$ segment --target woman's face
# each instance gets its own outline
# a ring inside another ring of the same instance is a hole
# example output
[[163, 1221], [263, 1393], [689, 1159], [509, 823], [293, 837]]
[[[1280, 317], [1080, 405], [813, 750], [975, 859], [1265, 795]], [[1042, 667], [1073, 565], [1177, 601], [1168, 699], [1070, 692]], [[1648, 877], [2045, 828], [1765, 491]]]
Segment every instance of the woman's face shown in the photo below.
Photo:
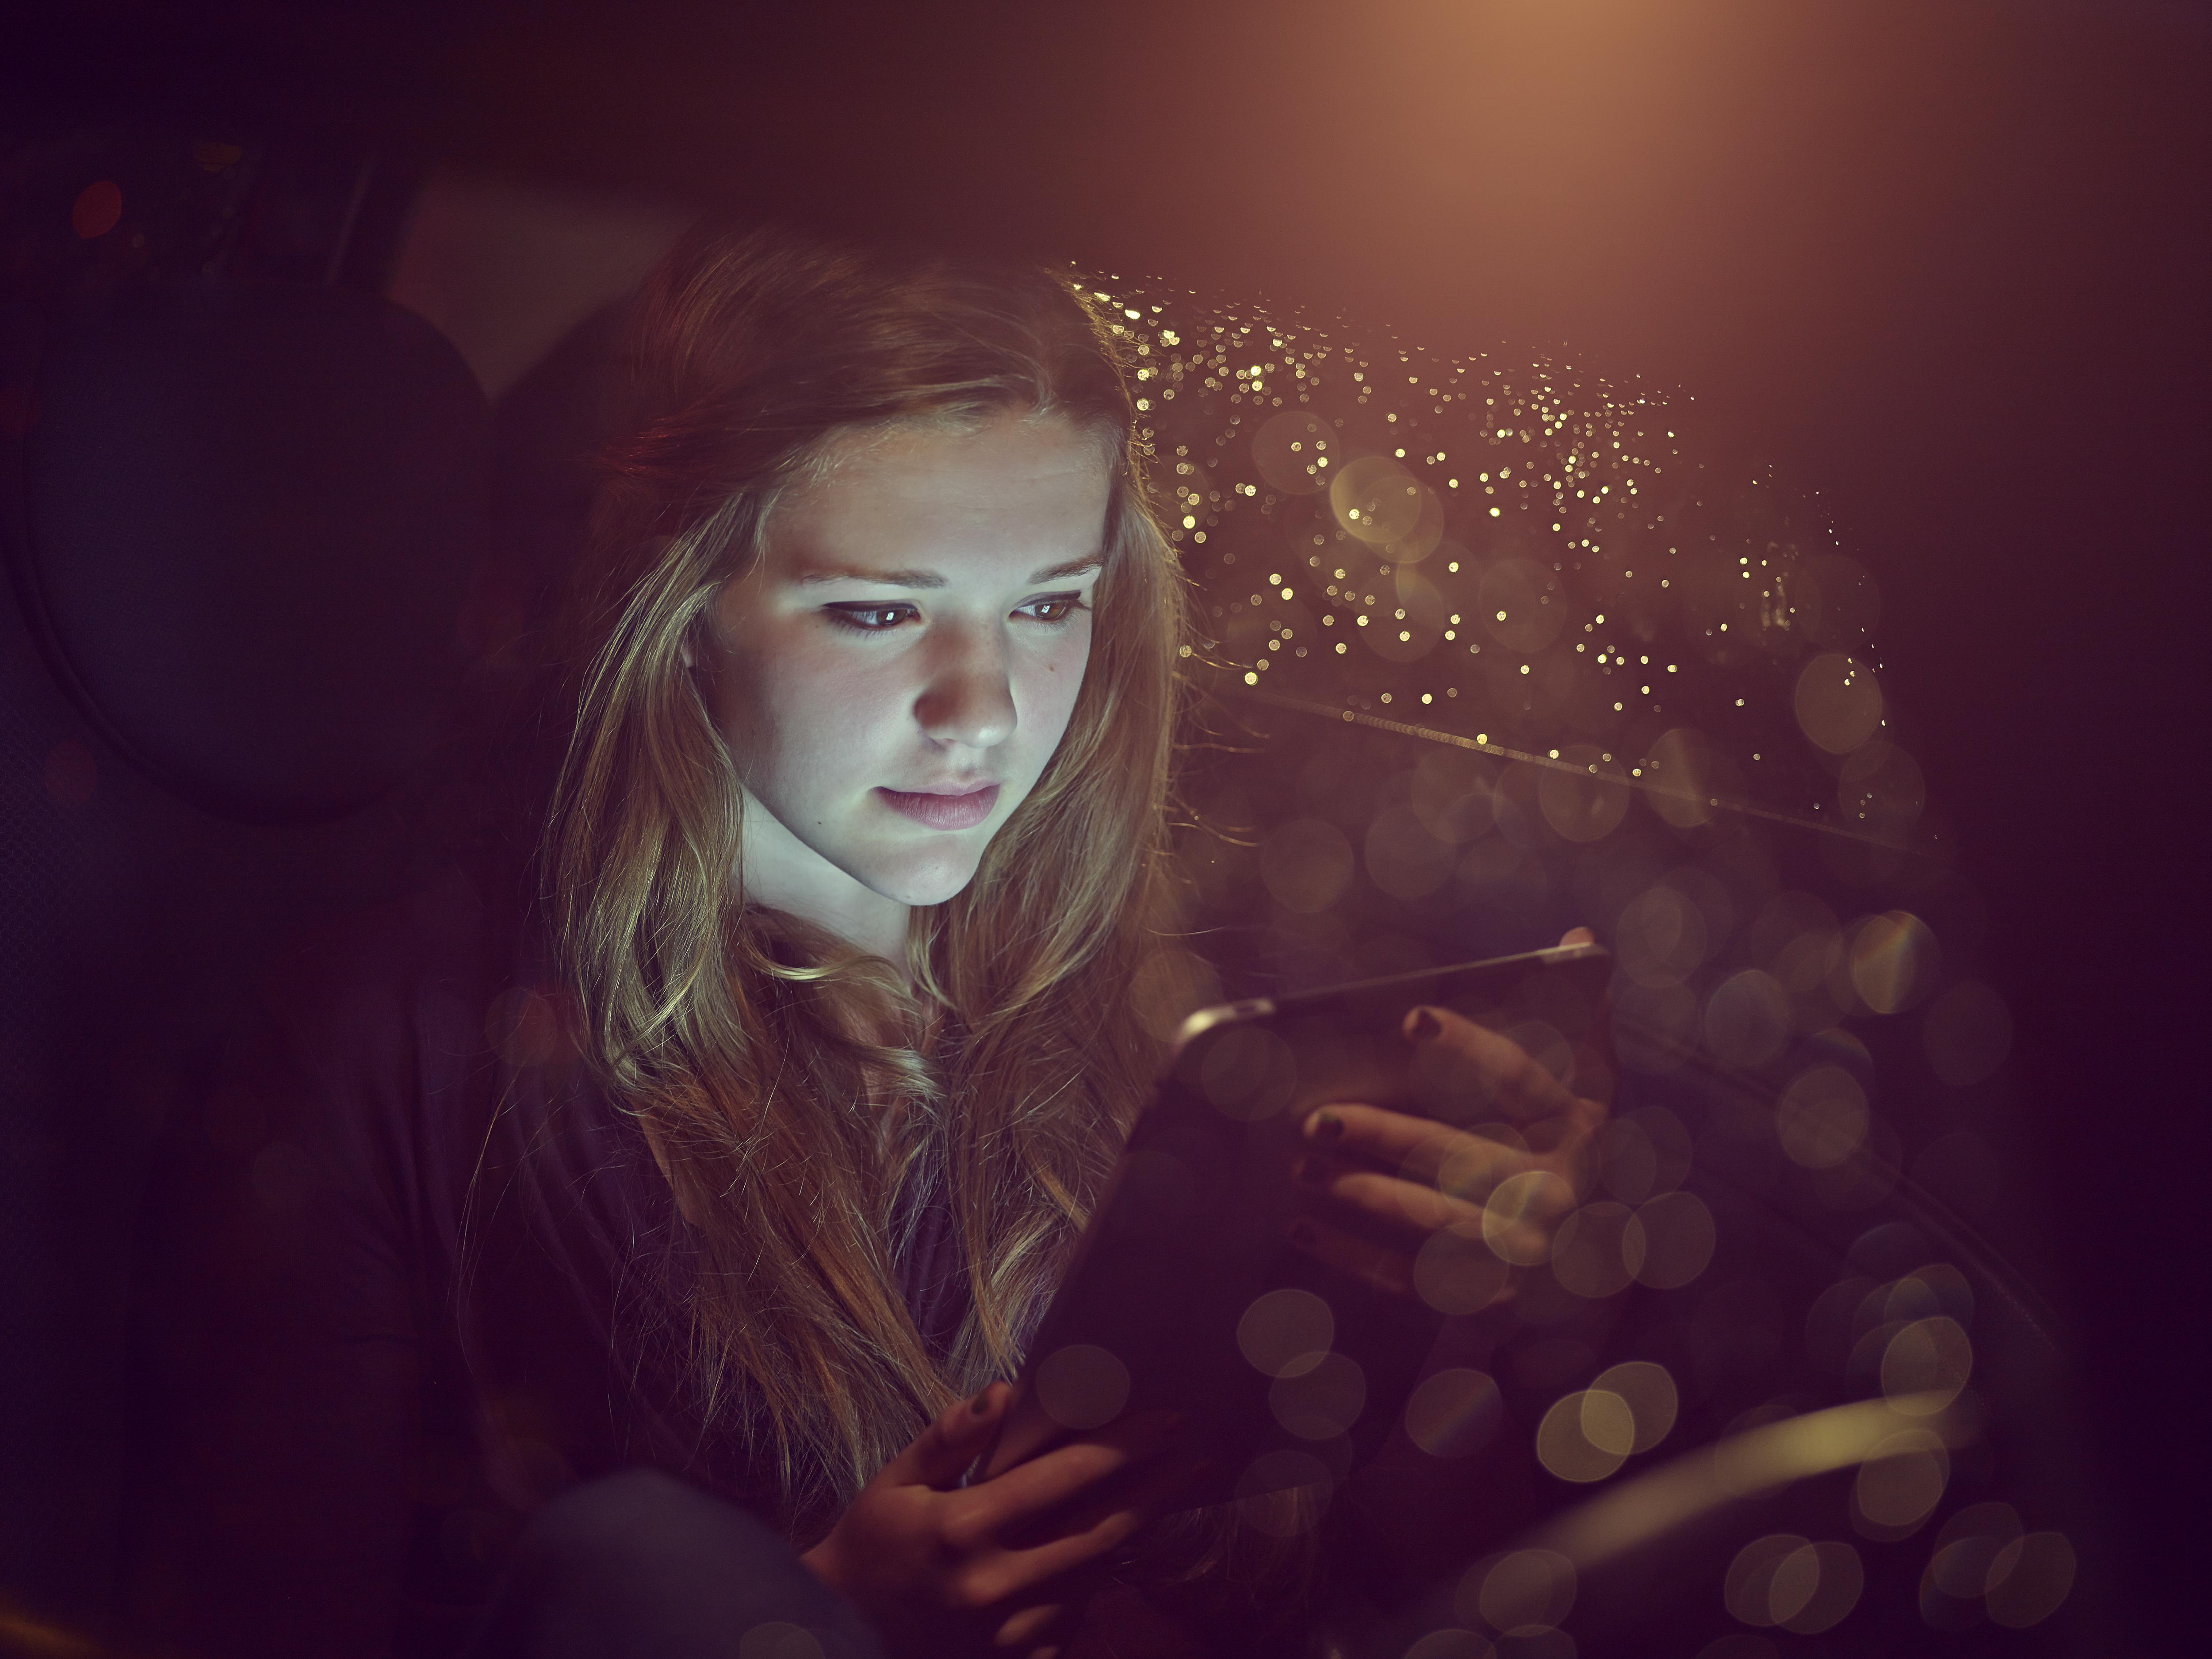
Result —
[[823, 479], [784, 499], [769, 519], [761, 560], [719, 593], [706, 617], [714, 651], [702, 684], [747, 793], [743, 878], [754, 900], [807, 917], [868, 948], [885, 949], [903, 930], [906, 908], [944, 902], [968, 885], [988, 842], [1032, 790], [1067, 726], [1087, 662], [1110, 480], [1103, 445], [1064, 420], [1004, 414], [963, 433], [915, 426], [849, 442]]

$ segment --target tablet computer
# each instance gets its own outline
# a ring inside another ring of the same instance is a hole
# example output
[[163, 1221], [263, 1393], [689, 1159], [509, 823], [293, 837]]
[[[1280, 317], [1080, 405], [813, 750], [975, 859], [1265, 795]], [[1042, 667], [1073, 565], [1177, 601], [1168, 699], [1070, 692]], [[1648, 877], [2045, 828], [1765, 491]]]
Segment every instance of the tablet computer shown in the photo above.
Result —
[[1437, 1062], [1405, 1035], [1405, 1018], [1416, 1006], [1443, 1006], [1509, 1036], [1578, 1094], [1609, 1103], [1613, 1068], [1604, 1006], [1611, 958], [1596, 945], [1571, 945], [1498, 959], [1206, 1008], [1186, 1020], [1157, 1094], [1139, 1121], [1035, 1340], [998, 1436], [976, 1468], [977, 1479], [996, 1474], [1076, 1434], [1158, 1408], [1184, 1413], [1212, 1467], [1183, 1501], [1192, 1506], [1340, 1479], [1375, 1449], [1399, 1416], [1437, 1334], [1441, 1312], [1328, 1269], [1289, 1243], [1290, 1228], [1313, 1200], [1291, 1179], [1306, 1113], [1329, 1102], [1359, 1101], [1436, 1118], [1472, 1130], [1506, 1120], [1477, 1082]]

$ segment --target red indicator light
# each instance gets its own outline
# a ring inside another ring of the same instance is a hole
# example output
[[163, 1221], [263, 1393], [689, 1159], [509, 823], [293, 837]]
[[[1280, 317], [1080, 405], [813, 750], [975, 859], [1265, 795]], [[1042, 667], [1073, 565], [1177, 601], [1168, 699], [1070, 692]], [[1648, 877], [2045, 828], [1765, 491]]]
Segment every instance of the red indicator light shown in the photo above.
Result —
[[118, 185], [104, 179], [88, 185], [78, 196], [70, 212], [71, 228], [82, 238], [93, 239], [103, 236], [114, 228], [122, 216], [123, 200]]

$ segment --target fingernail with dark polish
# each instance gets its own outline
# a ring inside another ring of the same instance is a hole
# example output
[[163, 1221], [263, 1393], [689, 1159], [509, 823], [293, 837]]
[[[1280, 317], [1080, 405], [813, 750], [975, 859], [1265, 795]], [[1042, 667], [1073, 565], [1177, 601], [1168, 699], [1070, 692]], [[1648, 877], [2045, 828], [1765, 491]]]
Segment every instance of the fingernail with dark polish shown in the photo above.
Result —
[[1334, 1113], [1324, 1111], [1316, 1115], [1310, 1123], [1308, 1130], [1309, 1139], [1323, 1146], [1334, 1145], [1343, 1136], [1345, 1126], [1342, 1120]]
[[1318, 1235], [1313, 1225], [1303, 1221], [1293, 1224], [1289, 1230], [1289, 1237], [1292, 1243], [1301, 1246], [1310, 1247], [1318, 1242]]
[[1443, 1029], [1441, 1023], [1433, 1012], [1426, 1008], [1421, 1008], [1415, 1012], [1410, 1028], [1410, 1036], [1413, 1041], [1425, 1042], [1432, 1040], [1440, 1034]]
[[980, 1416], [987, 1413], [989, 1408], [990, 1396], [988, 1388], [975, 1397], [970, 1403], [970, 1410], [973, 1414]]

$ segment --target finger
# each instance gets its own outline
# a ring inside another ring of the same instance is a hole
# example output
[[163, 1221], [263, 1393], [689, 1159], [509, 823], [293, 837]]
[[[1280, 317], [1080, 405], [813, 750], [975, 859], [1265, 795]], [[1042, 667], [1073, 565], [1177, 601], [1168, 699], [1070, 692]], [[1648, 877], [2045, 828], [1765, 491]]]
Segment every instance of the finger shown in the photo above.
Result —
[[1100, 1589], [1109, 1582], [1116, 1561], [1127, 1556], [1126, 1549], [1103, 1553], [1001, 1600], [988, 1611], [998, 1622], [992, 1639], [996, 1648], [1026, 1655], [1028, 1659], [1055, 1652], [1071, 1632], [1071, 1626]]
[[1417, 1119], [1421, 1127], [1408, 1131], [1386, 1125], [1380, 1133], [1386, 1146], [1406, 1147], [1394, 1163], [1380, 1152], [1370, 1158], [1309, 1152], [1293, 1164], [1293, 1178], [1309, 1188], [1322, 1186], [1339, 1174], [1379, 1169], [1479, 1205], [1498, 1183], [1547, 1161], [1531, 1153], [1515, 1129], [1499, 1123], [1475, 1131], [1455, 1130]]
[[1443, 1008], [1424, 1006], [1409, 1010], [1401, 1026], [1405, 1035], [1434, 1058], [1465, 1068], [1470, 1081], [1488, 1091], [1511, 1115], [1525, 1118], [1563, 1111], [1572, 1104], [1572, 1094], [1520, 1044], [1506, 1036]]
[[928, 1425], [918, 1437], [887, 1463], [876, 1479], [884, 1484], [948, 1488], [957, 1483], [994, 1432], [1012, 1391], [1005, 1382], [994, 1382], [971, 1399], [955, 1403]]
[[1052, 1510], [1137, 1462], [1158, 1455], [1172, 1444], [1185, 1425], [1179, 1414], [1155, 1411], [1130, 1419], [1068, 1443], [961, 1492], [957, 1526], [963, 1535], [975, 1538], [1000, 1534]]
[[1412, 1298], [1415, 1294], [1412, 1255], [1361, 1239], [1320, 1217], [1304, 1217], [1291, 1224], [1287, 1236], [1293, 1246], [1316, 1261], [1357, 1280], [1399, 1297]]
[[1364, 1168], [1340, 1168], [1320, 1178], [1310, 1176], [1300, 1183], [1345, 1215], [1370, 1220], [1411, 1238], [1416, 1245], [1433, 1232], [1448, 1229], [1472, 1239], [1483, 1237], [1484, 1211], [1478, 1206], [1428, 1184]]
[[971, 1550], [957, 1574], [957, 1597], [963, 1605], [977, 1607], [992, 1607], [1063, 1576], [1115, 1550], [1143, 1526], [1148, 1517], [1136, 1508], [1124, 1504], [1081, 1527], [1069, 1526], [1057, 1530], [1040, 1542], [1012, 1547], [987, 1542]]
[[1115, 1538], [1127, 1531], [1112, 1517], [1130, 1511], [1146, 1519], [1159, 1511], [1165, 1495], [1187, 1486], [1197, 1465], [1181, 1445], [1188, 1422], [1178, 1414], [1154, 1413], [1152, 1419], [1174, 1419], [1173, 1431], [1150, 1437], [1139, 1444], [1115, 1449], [1121, 1461], [1109, 1468], [1102, 1460], [1085, 1471], [1093, 1477], [1070, 1490], [1039, 1486], [1021, 1495], [1021, 1512], [1000, 1521], [991, 1530], [993, 1542], [1017, 1554], [1069, 1537], [1091, 1537], [1103, 1526]]
[[1361, 1103], [1344, 1103], [1326, 1105], [1309, 1115], [1300, 1128], [1307, 1146], [1339, 1159], [1363, 1158], [1393, 1168], [1407, 1167], [1410, 1160], [1422, 1160], [1422, 1168], [1432, 1172], [1449, 1153], [1449, 1142], [1456, 1131], [1436, 1120]]
[[1056, 1517], [1051, 1526], [1008, 1548], [1009, 1559], [1031, 1583], [1059, 1579], [1099, 1566], [1153, 1517], [1146, 1482], [1135, 1492], [1124, 1492], [1114, 1499], [1092, 1504], [1077, 1504]]
[[1025, 1605], [1004, 1620], [992, 1638], [993, 1646], [1003, 1650], [1029, 1650], [1030, 1659], [1036, 1659], [1040, 1650], [1036, 1644], [1064, 1615], [1067, 1608], [1063, 1601], [1054, 1601]]
[[1478, 1197], [1498, 1182], [1531, 1165], [1533, 1161], [1524, 1151], [1430, 1119], [1364, 1104], [1346, 1103], [1324, 1107], [1310, 1115], [1302, 1128], [1307, 1144], [1347, 1162], [1355, 1158], [1462, 1194]]
[[[1578, 1194], [1571, 1170], [1562, 1170], [1553, 1160], [1532, 1160], [1528, 1167], [1497, 1182], [1477, 1204], [1469, 1204], [1475, 1218], [1457, 1209], [1444, 1211], [1445, 1224], [1430, 1234], [1448, 1231], [1459, 1237], [1481, 1240], [1497, 1257], [1516, 1267], [1532, 1267], [1551, 1260], [1553, 1240], [1565, 1220], [1577, 1207]], [[1424, 1214], [1419, 1200], [1412, 1194], [1377, 1192], [1371, 1182], [1342, 1183], [1346, 1190], [1332, 1195], [1332, 1202], [1358, 1206], [1361, 1212], [1389, 1223], [1388, 1207], [1393, 1206], [1402, 1214], [1417, 1218]]]
[[1448, 1231], [1463, 1238], [1482, 1242], [1504, 1261], [1525, 1267], [1550, 1259], [1552, 1241], [1562, 1220], [1575, 1206], [1575, 1189], [1565, 1176], [1540, 1166], [1497, 1185], [1486, 1203], [1474, 1203], [1420, 1182], [1363, 1169], [1345, 1169], [1325, 1182], [1308, 1185], [1337, 1214], [1336, 1220], [1358, 1222], [1370, 1233], [1378, 1226], [1396, 1236], [1407, 1249], [1418, 1251], [1436, 1233]]
[[1578, 926], [1570, 929], [1563, 934], [1559, 943], [1562, 947], [1595, 943], [1595, 934], [1592, 929], [1585, 926]]
[[1480, 1205], [1502, 1183], [1542, 1164], [1543, 1160], [1529, 1152], [1525, 1142], [1507, 1126], [1498, 1124], [1483, 1131], [1462, 1133], [1445, 1146], [1425, 1148], [1424, 1152], [1440, 1154], [1432, 1164], [1425, 1156], [1401, 1164], [1399, 1173], [1409, 1180], [1425, 1180], [1448, 1194]]
[[1598, 1024], [1575, 1049], [1567, 1081], [1574, 1096], [1601, 1113], [1617, 1098], [1617, 1079], [1612, 1059], [1611, 1036], [1606, 1023], [1610, 1016], [1601, 1008]]
[[987, 1620], [998, 1621], [992, 1639], [995, 1648], [1027, 1655], [1029, 1659], [1054, 1653], [1070, 1633], [1070, 1626], [1111, 1577], [1116, 1562], [1127, 1557], [1127, 1546], [1099, 1555], [1002, 1599], [988, 1610]]
[[1117, 1476], [1089, 1491], [1041, 1523], [1032, 1536], [1014, 1539], [1017, 1547], [1041, 1542], [1062, 1534], [1087, 1532], [1117, 1512], [1130, 1511], [1152, 1520], [1189, 1498], [1195, 1483], [1215, 1467], [1214, 1459], [1196, 1454], [1174, 1453], [1135, 1463]]

